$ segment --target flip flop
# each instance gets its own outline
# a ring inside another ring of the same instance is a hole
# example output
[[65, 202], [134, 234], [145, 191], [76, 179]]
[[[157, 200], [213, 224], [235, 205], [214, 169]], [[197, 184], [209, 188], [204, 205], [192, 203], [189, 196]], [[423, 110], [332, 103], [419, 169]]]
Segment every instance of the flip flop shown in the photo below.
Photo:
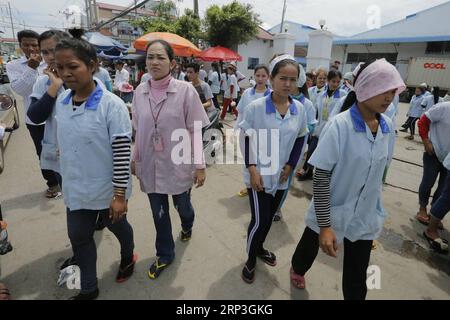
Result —
[[[415, 217], [416, 220], [420, 223], [426, 226], [428, 226], [431, 219], [431, 216], [429, 215], [427, 215], [426, 219], [424, 216], [417, 213]], [[437, 229], [444, 230], [444, 227], [442, 221], [440, 221]]]
[[11, 295], [9, 290], [4, 284], [0, 283], [0, 300], [11, 300]]
[[248, 191], [246, 189], [242, 189], [244, 190], [239, 191], [238, 196], [241, 197], [246, 197], [248, 195]]
[[305, 277], [297, 274], [294, 271], [292, 267], [291, 266], [290, 273], [290, 278], [292, 285], [296, 288], [301, 290], [305, 289], [306, 285], [305, 281]]
[[440, 238], [433, 239], [426, 234], [426, 230], [425, 232], [424, 230], [423, 235], [428, 242], [431, 248], [438, 253], [443, 254], [447, 254], [449, 251], [448, 241], [444, 239]]
[[251, 270], [249, 270], [246, 264], [245, 265], [241, 273], [241, 276], [242, 280], [248, 284], [252, 284], [254, 282], [255, 278], [255, 271], [256, 267]]

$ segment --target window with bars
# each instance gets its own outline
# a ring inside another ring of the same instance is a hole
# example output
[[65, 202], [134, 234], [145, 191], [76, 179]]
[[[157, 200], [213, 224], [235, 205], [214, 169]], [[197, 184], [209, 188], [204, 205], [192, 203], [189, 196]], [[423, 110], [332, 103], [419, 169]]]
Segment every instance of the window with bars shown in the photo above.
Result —
[[349, 53], [347, 57], [347, 64], [356, 64], [362, 62], [373, 61], [373, 60], [385, 58], [386, 60], [392, 64], [396, 64], [398, 55], [398, 53]]
[[427, 43], [426, 54], [446, 54], [450, 53], [450, 41], [439, 41], [437, 42], [429, 42]]

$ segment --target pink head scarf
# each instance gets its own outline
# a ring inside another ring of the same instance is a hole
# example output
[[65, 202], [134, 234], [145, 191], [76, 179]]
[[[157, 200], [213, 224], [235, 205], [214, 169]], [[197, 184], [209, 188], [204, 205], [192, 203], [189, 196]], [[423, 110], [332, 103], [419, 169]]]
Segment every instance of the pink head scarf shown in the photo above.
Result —
[[397, 96], [407, 88], [397, 69], [383, 58], [384, 59], [377, 60], [364, 69], [356, 80], [354, 87], [358, 102], [364, 102], [376, 96], [395, 89]]

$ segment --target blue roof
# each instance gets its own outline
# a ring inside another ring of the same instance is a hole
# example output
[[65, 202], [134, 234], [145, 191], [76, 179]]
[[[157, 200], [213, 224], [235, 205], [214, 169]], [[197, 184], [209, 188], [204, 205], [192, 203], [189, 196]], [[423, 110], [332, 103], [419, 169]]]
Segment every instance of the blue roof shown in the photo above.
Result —
[[[309, 33], [315, 30], [317, 30], [316, 29], [310, 26], [290, 21], [285, 21], [285, 25], [287, 24], [289, 25], [288, 32], [294, 35], [296, 39], [296, 42], [307, 42], [309, 38]], [[273, 33], [279, 33], [281, 24], [279, 24], [269, 29], [269, 32]]]

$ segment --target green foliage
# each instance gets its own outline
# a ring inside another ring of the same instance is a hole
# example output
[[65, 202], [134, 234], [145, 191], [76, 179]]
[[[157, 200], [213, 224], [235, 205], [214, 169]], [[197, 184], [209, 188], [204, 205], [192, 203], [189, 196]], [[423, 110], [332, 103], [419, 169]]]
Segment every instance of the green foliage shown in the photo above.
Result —
[[236, 45], [246, 43], [254, 38], [258, 32], [258, 27], [261, 22], [258, 15], [253, 12], [253, 7], [249, 4], [241, 4], [236, 1], [231, 2], [233, 3], [220, 7], [217, 5], [210, 6], [206, 12], [204, 24], [206, 31], [206, 40], [213, 46], [219, 45], [230, 48]]

